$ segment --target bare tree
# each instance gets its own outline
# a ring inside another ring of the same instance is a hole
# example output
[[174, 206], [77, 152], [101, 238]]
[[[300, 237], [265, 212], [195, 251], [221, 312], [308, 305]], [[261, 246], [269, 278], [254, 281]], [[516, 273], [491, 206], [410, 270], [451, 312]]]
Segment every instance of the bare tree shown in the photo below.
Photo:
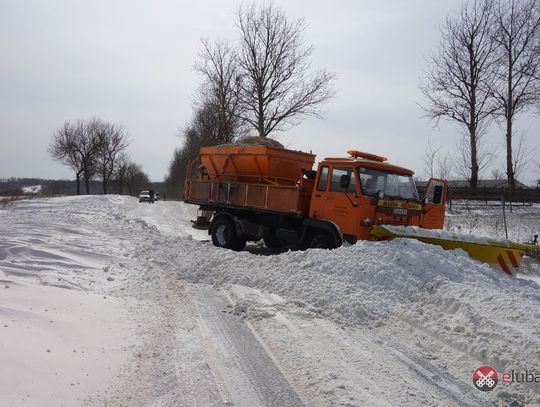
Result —
[[95, 162], [96, 155], [100, 145], [100, 138], [96, 132], [89, 131], [88, 123], [83, 120], [78, 120], [75, 124], [65, 123], [63, 127], [56, 132], [51, 145], [49, 151], [54, 160], [58, 160], [68, 165], [76, 171], [77, 185], [77, 190], [80, 194], [79, 182], [82, 175], [83, 179], [84, 177], [86, 193], [90, 194], [90, 180], [94, 176], [96, 171]]
[[142, 190], [150, 188], [151, 184], [149, 177], [145, 174], [140, 165], [130, 162], [126, 168], [126, 185], [129, 195], [135, 196]]
[[492, 178], [495, 180], [503, 180], [505, 177], [505, 173], [499, 168], [494, 168], [496, 169], [492, 169], [491, 174]]
[[165, 192], [169, 198], [180, 200], [182, 198], [183, 186], [183, 182], [185, 178], [189, 160], [194, 159], [185, 153], [185, 149], [179, 148], [174, 151], [173, 157], [169, 165], [168, 173], [165, 179]]
[[234, 51], [227, 42], [217, 41], [212, 44], [205, 38], [202, 42], [202, 49], [199, 54], [199, 58], [195, 65], [195, 69], [204, 79], [199, 91], [197, 103], [199, 108], [197, 114], [207, 114], [204, 122], [212, 124], [208, 129], [207, 138], [211, 138], [214, 144], [227, 143], [232, 141], [242, 130], [243, 121], [240, 112], [241, 106], [238, 98], [239, 92], [238, 67]]
[[433, 146], [430, 138], [428, 138], [428, 145], [424, 155], [424, 174], [429, 178], [437, 177], [436, 178], [446, 179], [450, 178], [453, 168], [453, 162], [452, 157], [448, 154], [443, 154], [441, 146], [437, 147]]
[[441, 154], [437, 157], [436, 164], [436, 168], [435, 177], [442, 179], [447, 179], [451, 178], [454, 167], [454, 163], [451, 155], [447, 153]]
[[524, 134], [522, 134], [517, 137], [517, 142], [515, 146], [512, 150], [512, 162], [514, 178], [514, 188], [515, 186], [515, 181], [520, 179], [520, 178], [525, 172], [533, 160], [536, 154], [536, 148], [530, 146], [527, 142], [527, 140]]
[[226, 133], [221, 134], [218, 130], [219, 126], [217, 115], [215, 109], [215, 105], [210, 104], [206, 104], [195, 109], [193, 118], [180, 135], [183, 140], [182, 146], [174, 152], [165, 181], [167, 194], [170, 197], [180, 198], [183, 188], [183, 183], [189, 161], [193, 160], [198, 156], [200, 147], [207, 146], [217, 145], [231, 142], [236, 134], [242, 134], [240, 130], [236, 130], [234, 134]]
[[128, 156], [125, 152], [121, 152], [117, 158], [116, 163], [112, 177], [117, 185], [119, 194], [123, 196], [124, 186], [126, 185], [127, 173], [127, 169], [130, 163], [130, 160]]
[[84, 125], [82, 121], [79, 121], [75, 124], [65, 122], [63, 127], [57, 130], [53, 136], [53, 139], [48, 149], [49, 153], [53, 159], [62, 163], [70, 167], [75, 173], [77, 188], [77, 195], [80, 195], [80, 179], [84, 169], [83, 164], [83, 160], [77, 145], [84, 132]]
[[81, 154], [83, 158], [83, 174], [85, 185], [86, 194], [90, 194], [90, 182], [97, 172], [96, 157], [101, 146], [101, 137], [97, 127], [91, 124], [98, 119], [92, 119], [89, 121], [83, 121], [83, 126], [84, 130], [81, 138], [79, 142]]
[[480, 166], [478, 154], [481, 133], [487, 128], [493, 109], [491, 96], [495, 78], [493, 67], [496, 57], [494, 52], [496, 45], [492, 39], [493, 21], [493, 5], [491, 0], [472, 0], [463, 4], [459, 16], [447, 17], [445, 25], [441, 29], [442, 38], [438, 50], [430, 57], [428, 71], [420, 87], [428, 103], [424, 108], [428, 117], [438, 122], [442, 118], [455, 122], [466, 130], [469, 147], [461, 152], [468, 152], [469, 158], [461, 161], [461, 165], [467, 164], [469, 168], [460, 169], [459, 172], [468, 174], [472, 190], [477, 188]]
[[211, 114], [211, 107], [207, 106], [196, 110], [193, 118], [180, 135], [183, 141], [182, 147], [175, 149], [168, 171], [165, 181], [166, 192], [169, 197], [180, 199], [183, 191], [183, 184], [189, 162], [198, 156], [200, 147], [221, 144], [227, 140], [220, 141], [214, 137], [216, 128], [215, 115]]
[[240, 33], [240, 43], [237, 51], [223, 41], [211, 42], [207, 40], [202, 40], [202, 48], [195, 66], [196, 71], [204, 78], [198, 92], [193, 117], [182, 133], [183, 145], [174, 152], [166, 179], [167, 195], [180, 198], [188, 162], [196, 157], [201, 146], [230, 143], [238, 136], [244, 135], [250, 127], [257, 129], [259, 136], [265, 137], [273, 131], [283, 130], [287, 125], [296, 125], [300, 117], [305, 115], [320, 116], [319, 105], [333, 96], [332, 82], [335, 76], [323, 70], [310, 74], [309, 60], [313, 48], [305, 46], [302, 37], [305, 27], [304, 19], [289, 21], [283, 12], [272, 5], [259, 7], [239, 7], [236, 17], [236, 23]]
[[125, 151], [129, 143], [127, 134], [121, 126], [106, 122], [98, 118], [93, 118], [87, 125], [88, 132], [97, 136], [99, 140], [99, 146], [95, 156], [95, 168], [102, 181], [103, 194], [107, 194], [107, 186], [115, 170], [117, 164], [117, 160], [120, 154]]
[[334, 94], [332, 85], [335, 75], [322, 70], [310, 74], [310, 58], [314, 49], [310, 46], [306, 46], [302, 37], [306, 27], [305, 19], [289, 20], [283, 11], [272, 4], [259, 6], [241, 6], [236, 13], [236, 23], [240, 36], [240, 41], [238, 53], [239, 79], [240, 88], [239, 97], [242, 108], [242, 118], [257, 131], [260, 137], [267, 137], [271, 132], [281, 130], [299, 123], [299, 118], [306, 115], [320, 117], [320, 105], [330, 99]]
[[[471, 172], [473, 167], [471, 164], [471, 159], [472, 155], [470, 150], [471, 146], [469, 136], [464, 134], [456, 145], [453, 169], [458, 178], [463, 179], [471, 180], [472, 178]], [[477, 175], [480, 176], [488, 167], [494, 156], [493, 150], [486, 145], [485, 143], [479, 142], [476, 154]], [[470, 184], [472, 191], [476, 189]], [[482, 140], [482, 134], [478, 139]]]
[[514, 163], [516, 156], [513, 152], [513, 124], [517, 115], [540, 101], [540, 0], [501, 0], [495, 9], [497, 29], [493, 36], [495, 42], [498, 46], [498, 83], [493, 93], [497, 104], [497, 115], [504, 119], [506, 130], [506, 173], [511, 192], [515, 189], [516, 170]]
[[431, 178], [435, 176], [436, 168], [436, 163], [438, 155], [442, 147], [434, 147], [432, 143], [430, 138], [428, 138], [427, 148], [424, 155], [424, 172], [427, 177]]

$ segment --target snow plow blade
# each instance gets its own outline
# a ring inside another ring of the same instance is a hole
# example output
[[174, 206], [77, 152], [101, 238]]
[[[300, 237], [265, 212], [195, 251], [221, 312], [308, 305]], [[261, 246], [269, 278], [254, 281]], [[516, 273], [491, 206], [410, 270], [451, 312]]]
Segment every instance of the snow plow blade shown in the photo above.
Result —
[[485, 263], [496, 265], [504, 272], [511, 275], [517, 270], [524, 254], [533, 257], [538, 257], [538, 246], [534, 244], [517, 243], [505, 240], [495, 240], [464, 235], [455, 234], [438, 230], [429, 230], [416, 227], [383, 225], [377, 225], [372, 228], [370, 240], [390, 240], [396, 238], [410, 238], [418, 240], [422, 242], [441, 246], [444, 250], [461, 249], [467, 252], [470, 257]]

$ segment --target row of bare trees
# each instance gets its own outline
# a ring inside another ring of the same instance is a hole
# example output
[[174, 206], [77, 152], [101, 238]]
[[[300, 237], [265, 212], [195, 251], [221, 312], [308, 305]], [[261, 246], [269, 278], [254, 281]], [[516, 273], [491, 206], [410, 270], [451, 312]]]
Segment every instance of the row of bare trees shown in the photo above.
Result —
[[509, 188], [515, 189], [516, 171], [526, 160], [523, 138], [516, 140], [514, 128], [518, 116], [540, 102], [540, 0], [471, 0], [465, 2], [457, 15], [448, 17], [441, 31], [441, 40], [438, 48], [429, 59], [429, 69], [420, 86], [427, 101], [424, 108], [429, 117], [437, 121], [442, 118], [455, 122], [460, 126], [465, 136], [466, 145], [461, 144], [462, 156], [467, 159], [464, 167], [472, 189], [477, 189], [479, 172], [491, 157], [483, 143], [492, 121], [496, 121], [505, 133], [505, 170]]
[[128, 156], [126, 150], [129, 144], [129, 139], [126, 131], [120, 125], [109, 123], [97, 117], [89, 120], [78, 120], [74, 122], [67, 122], [54, 133], [49, 148], [49, 153], [53, 159], [71, 168], [74, 172], [77, 185], [77, 194], [81, 193], [80, 183], [84, 181], [86, 194], [90, 193], [90, 181], [96, 178], [101, 181], [103, 194], [107, 194], [112, 183], [116, 184], [118, 192], [122, 194], [126, 188], [129, 194], [134, 194], [149, 184], [149, 179], [139, 166], [131, 161]]
[[[450, 179], [454, 178], [462, 180], [470, 180], [470, 165], [471, 159], [469, 138], [462, 136], [452, 149], [444, 149], [441, 145], [435, 146], [430, 138], [428, 138], [427, 146], [423, 156], [424, 175], [428, 177], [434, 177], [446, 179]], [[524, 135], [522, 134], [516, 138], [513, 149], [513, 169], [516, 182], [524, 176], [526, 171], [532, 166], [532, 174], [538, 175], [540, 180], [540, 162], [534, 163], [536, 149], [530, 145]], [[499, 159], [495, 148], [483, 142], [478, 144], [477, 158], [478, 156], [478, 173], [479, 177], [486, 173], [489, 169], [489, 178], [496, 180], [500, 180], [507, 179], [506, 172], [501, 169], [505, 166]]]
[[200, 146], [229, 143], [241, 136], [253, 134], [265, 138], [298, 124], [301, 118], [308, 116], [321, 117], [320, 106], [334, 95], [333, 83], [335, 75], [324, 70], [311, 71], [310, 63], [313, 48], [305, 44], [303, 37], [306, 27], [305, 19], [291, 19], [280, 9], [271, 3], [259, 5], [242, 5], [236, 11], [234, 19], [239, 38], [238, 42], [232, 43], [222, 40], [203, 39], [200, 53], [194, 67], [203, 80], [194, 99], [194, 116], [182, 134], [184, 141], [183, 146], [174, 153], [166, 180], [167, 194], [171, 197], [180, 197], [181, 187], [188, 161], [196, 157]]

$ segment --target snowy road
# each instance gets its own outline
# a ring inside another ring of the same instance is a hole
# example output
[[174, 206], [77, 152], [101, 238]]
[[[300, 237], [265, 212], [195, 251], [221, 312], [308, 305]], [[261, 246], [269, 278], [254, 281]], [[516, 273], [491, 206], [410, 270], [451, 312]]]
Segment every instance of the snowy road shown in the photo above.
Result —
[[485, 394], [472, 387], [471, 372], [482, 364], [490, 364], [498, 369], [540, 369], [540, 286], [526, 279], [509, 279], [457, 252], [448, 252], [416, 242], [363, 243], [329, 252], [317, 250], [268, 256], [229, 252], [212, 247], [205, 233], [189, 228], [196, 209], [173, 201], [139, 205], [133, 197], [72, 197], [23, 201], [0, 214], [0, 406], [56, 406], [60, 405], [111, 406], [334, 406], [392, 406], [531, 405], [540, 404], [540, 385], [514, 383]]
[[[225, 313], [226, 308], [230, 303], [227, 297], [219, 294], [209, 287], [201, 287], [198, 298], [203, 329], [208, 344], [207, 348], [217, 350], [227, 362], [218, 361], [215, 370], [221, 373], [219, 381], [223, 383], [229, 394], [224, 399], [234, 401], [234, 405], [251, 406], [299, 407], [304, 405], [301, 400], [267, 352], [264, 346], [246, 324], [233, 314]], [[225, 365], [227, 371], [220, 371]]]

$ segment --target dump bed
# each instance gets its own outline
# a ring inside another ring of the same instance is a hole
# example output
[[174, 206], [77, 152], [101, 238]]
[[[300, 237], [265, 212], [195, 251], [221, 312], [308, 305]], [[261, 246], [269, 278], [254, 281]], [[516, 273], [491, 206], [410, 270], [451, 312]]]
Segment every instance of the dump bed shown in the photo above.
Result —
[[223, 181], [234, 181], [256, 183], [276, 183], [286, 185], [293, 185], [302, 178], [302, 169], [311, 171], [315, 159], [315, 155], [298, 151], [260, 145], [241, 146], [231, 145], [222, 146], [204, 147], [200, 148], [200, 159], [208, 174], [211, 179], [219, 179]]
[[200, 158], [190, 164], [184, 187], [184, 201], [211, 209], [226, 207], [284, 213], [300, 217], [308, 217], [313, 181], [303, 177], [303, 170], [311, 170], [315, 159], [315, 155], [281, 148], [256, 145], [252, 146], [229, 146], [201, 147]]

